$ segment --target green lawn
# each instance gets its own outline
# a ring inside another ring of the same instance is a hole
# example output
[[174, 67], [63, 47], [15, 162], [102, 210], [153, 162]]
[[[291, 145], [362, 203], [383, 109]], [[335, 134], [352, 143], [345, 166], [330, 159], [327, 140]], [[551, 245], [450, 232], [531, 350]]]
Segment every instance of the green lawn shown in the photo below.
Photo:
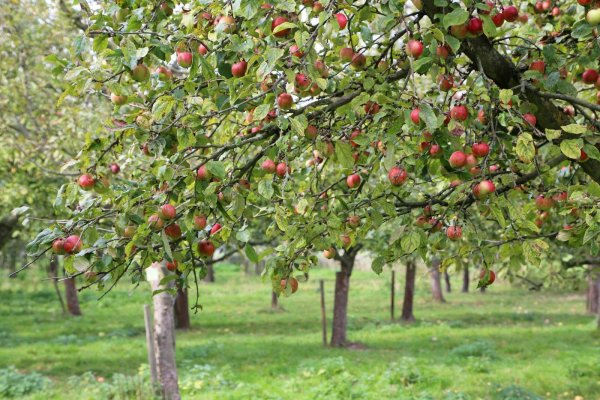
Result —
[[[600, 335], [595, 331], [595, 318], [584, 314], [584, 298], [582, 294], [551, 292], [536, 293], [499, 284], [483, 295], [477, 292], [447, 294], [447, 305], [430, 302], [428, 281], [423, 269], [419, 273], [415, 312], [418, 322], [409, 326], [389, 322], [389, 272], [381, 275], [358, 271], [352, 276], [349, 317], [349, 338], [364, 345], [360, 350], [336, 350], [321, 347], [318, 278], [326, 279], [328, 315], [331, 311], [334, 271], [317, 269], [294, 296], [280, 299], [285, 312], [270, 312], [270, 287], [258, 277], [243, 275], [236, 266], [217, 266], [217, 283], [200, 285], [200, 298], [205, 310], [192, 315], [193, 331], [177, 334], [178, 367], [183, 397], [187, 399], [524, 399], [528, 398], [567, 399], [583, 396], [585, 400], [600, 399]], [[84, 318], [70, 318], [62, 316], [51, 285], [43, 281], [32, 281], [29, 274], [28, 281], [2, 279], [0, 296], [0, 393], [11, 393], [18, 398], [59, 399], [149, 398], [144, 392], [147, 373], [142, 304], [151, 301], [146, 285], [127, 292], [125, 284], [98, 302], [99, 292], [87, 291], [80, 296]], [[19, 390], [32, 393], [28, 396], [14, 394]], [[460, 286], [459, 277], [453, 277], [454, 286]], [[15, 366], [21, 375], [8, 366]]]

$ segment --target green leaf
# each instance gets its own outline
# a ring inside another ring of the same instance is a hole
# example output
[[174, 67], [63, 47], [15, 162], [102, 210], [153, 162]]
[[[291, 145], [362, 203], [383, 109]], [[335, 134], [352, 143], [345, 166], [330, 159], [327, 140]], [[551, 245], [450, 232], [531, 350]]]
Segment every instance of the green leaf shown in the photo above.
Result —
[[264, 179], [266, 180], [260, 180], [258, 187], [258, 193], [262, 196], [267, 199], [271, 199], [274, 193], [274, 189], [273, 189], [271, 180]]
[[289, 22], [284, 22], [276, 27], [272, 32], [273, 33], [278, 33], [284, 30], [288, 29], [292, 29], [297, 27], [297, 25], [293, 23]]
[[246, 229], [241, 230], [237, 231], [236, 236], [236, 240], [240, 241], [245, 243], [249, 241], [251, 237], [251, 233], [250, 230]]
[[459, 25], [465, 23], [469, 17], [469, 13], [465, 10], [461, 8], [456, 8], [451, 12], [447, 14], [443, 17], [443, 24], [446, 29], [454, 25]]
[[524, 133], [519, 136], [517, 140], [516, 151], [517, 155], [522, 162], [527, 163], [532, 162], [535, 156], [535, 148], [533, 139], [530, 133]]
[[290, 123], [291, 121], [291, 126], [292, 130], [296, 135], [300, 136], [304, 136], [304, 132], [307, 126], [308, 126], [308, 122], [304, 114], [301, 114], [301, 115], [291, 118]]
[[479, 17], [482, 19], [483, 23], [483, 31], [486, 36], [492, 38], [490, 37], [495, 37], [497, 33], [496, 27], [492, 20], [490, 16], [485, 14], [479, 14]]
[[534, 266], [539, 266], [541, 259], [541, 252], [549, 247], [543, 240], [539, 239], [534, 240], [527, 240], [522, 243], [522, 250], [526, 261], [530, 264]]
[[262, 104], [255, 108], [255, 109], [253, 113], [253, 120], [256, 121], [260, 121], [264, 119], [267, 115], [270, 110], [271, 110], [272, 106], [271, 104]]
[[371, 267], [374, 272], [378, 274], [381, 274], [383, 270], [383, 266], [385, 265], [385, 259], [383, 256], [379, 256], [372, 260], [372, 262]]
[[570, 124], [561, 127], [564, 131], [569, 133], [576, 134], [582, 134], [587, 132], [588, 128], [582, 125], [576, 124]]
[[439, 127], [437, 116], [429, 105], [424, 103], [419, 106], [420, 112], [420, 116], [426, 124], [428, 129], [433, 132]]
[[244, 248], [245, 253], [247, 258], [252, 262], [257, 264], [260, 260], [258, 255], [255, 250], [251, 245], [247, 243]]
[[560, 144], [560, 148], [562, 153], [566, 156], [571, 159], [578, 159], [581, 155], [581, 151], [582, 145], [581, 140], [574, 139], [576, 140], [563, 140]]
[[354, 159], [352, 156], [352, 148], [350, 144], [345, 142], [340, 141], [336, 141], [335, 146], [335, 153], [338, 160], [343, 167], [348, 168], [352, 168], [354, 164]]
[[176, 103], [175, 99], [171, 96], [163, 96], [158, 98], [154, 104], [152, 108], [152, 113], [155, 119], [159, 120], [163, 118], [170, 113]]
[[547, 128], [545, 131], [546, 138], [550, 141], [554, 140], [560, 137], [562, 133], [562, 131], [557, 129], [551, 129]]
[[506, 227], [506, 221], [504, 215], [502, 211], [498, 206], [494, 204], [489, 204], [489, 208], [492, 214], [501, 227]]
[[417, 232], [413, 231], [404, 235], [401, 239], [401, 247], [403, 251], [407, 254], [411, 254], [419, 247], [420, 243], [420, 236]]
[[225, 168], [222, 162], [216, 161], [210, 161], [205, 164], [206, 165], [206, 169], [213, 175], [221, 179], [224, 179], [226, 175]]
[[585, 143], [583, 147], [583, 149], [589, 158], [593, 159], [598, 160], [600, 161], [600, 150], [591, 144]]
[[168, 238], [165, 232], [165, 230], [161, 230], [161, 237], [163, 244], [164, 249], [167, 255], [167, 260], [172, 262], [174, 259], [171, 250]]

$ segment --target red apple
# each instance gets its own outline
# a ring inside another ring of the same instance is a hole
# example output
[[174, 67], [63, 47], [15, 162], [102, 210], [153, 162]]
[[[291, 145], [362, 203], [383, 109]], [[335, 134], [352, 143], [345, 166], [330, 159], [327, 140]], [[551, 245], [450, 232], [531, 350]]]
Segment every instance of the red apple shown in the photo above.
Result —
[[442, 155], [442, 149], [440, 145], [436, 144], [432, 144], [429, 149], [429, 153], [431, 157], [436, 158]]
[[517, 20], [519, 14], [518, 9], [514, 6], [509, 6], [502, 9], [503, 16], [506, 21], [513, 22]]
[[420, 112], [419, 108], [414, 108], [416, 109], [411, 110], [410, 114], [410, 118], [413, 123], [418, 125], [420, 122]]
[[92, 189], [94, 189], [93, 188], [95, 184], [95, 179], [89, 174], [82, 174], [78, 179], [78, 183], [80, 187], [84, 190], [88, 191]]
[[390, 169], [388, 173], [388, 178], [392, 186], [399, 186], [403, 185], [406, 181], [408, 177], [407, 173], [403, 168], [396, 166]]
[[173, 75], [172, 71], [164, 66], [161, 66], [156, 69], [156, 72], [160, 81], [168, 81], [172, 79]]
[[72, 236], [69, 236], [65, 239], [63, 244], [63, 248], [66, 253], [71, 254], [79, 252], [82, 248], [82, 244], [83, 244], [79, 236], [75, 235], [70, 235]]
[[346, 180], [347, 186], [350, 188], [355, 188], [359, 186], [361, 182], [361, 178], [360, 175], [356, 174], [352, 174], [348, 176]]
[[205, 45], [201, 43], [198, 47], [198, 50], [199, 54], [204, 55], [206, 55], [208, 53], [208, 49]]
[[64, 247], [65, 239], [61, 238], [57, 238], [59, 239], [55, 239], [52, 244], [52, 249], [55, 254], [57, 254], [61, 255], [66, 253]]
[[500, 27], [503, 25], [504, 21], [504, 15], [501, 13], [497, 13], [491, 17], [492, 21], [496, 27]]
[[191, 52], [179, 52], [177, 56], [177, 62], [181, 67], [185, 68], [189, 68], [192, 64], [193, 57]]
[[178, 264], [176, 260], [172, 260], [174, 261], [172, 262], [167, 261], [166, 263], [166, 267], [168, 270], [173, 272], [174, 271], [178, 268], [177, 267]]
[[592, 69], [586, 69], [583, 73], [582, 75], [582, 79], [584, 83], [591, 84], [595, 84], [599, 76], [598, 72], [596, 70]]
[[367, 101], [364, 106], [365, 113], [373, 115], [378, 113], [380, 109], [380, 107], [378, 103]]
[[261, 165], [261, 167], [265, 172], [270, 173], [275, 173], [276, 171], [276, 165], [274, 161], [269, 159], [266, 159]]
[[168, 225], [165, 229], [165, 234], [169, 237], [173, 239], [178, 239], [182, 236], [182, 232], [180, 227], [178, 224], [174, 223], [175, 224]]
[[488, 144], [484, 142], [477, 142], [479, 143], [474, 143], [472, 146], [472, 154], [479, 158], [487, 156], [489, 153], [490, 148]]
[[537, 196], [536, 195], [535, 201], [536, 207], [540, 210], [544, 210], [546, 211], [551, 209], [554, 205], [554, 201], [551, 197], [547, 197], [541, 194]]
[[162, 229], [164, 225], [164, 221], [160, 218], [158, 214], [152, 214], [148, 219], [148, 223], [151, 229], [157, 230], [157, 231]]
[[120, 166], [118, 164], [114, 163], [111, 163], [109, 167], [111, 172], [114, 174], [118, 174], [120, 171]]
[[316, 60], [314, 63], [314, 67], [319, 73], [321, 77], [325, 78], [329, 76], [329, 72], [325, 64], [322, 60]]
[[194, 226], [196, 230], [202, 230], [206, 227], [207, 223], [207, 217], [204, 215], [195, 215], [193, 219]]
[[424, 48], [423, 43], [420, 41], [412, 39], [411, 39], [407, 42], [405, 51], [408, 55], [413, 57], [413, 58], [417, 59], [422, 55]]
[[246, 74], [247, 68], [247, 62], [243, 60], [233, 64], [231, 68], [231, 72], [234, 77], [238, 78], [242, 77]]
[[488, 286], [492, 284], [495, 280], [496, 275], [495, 275], [494, 271], [490, 270], [482, 269], [479, 276], [480, 280], [480, 285], [483, 286]]
[[540, 72], [542, 74], [546, 73], [545, 72], [545, 62], [541, 60], [536, 60], [531, 63], [529, 69], [532, 70]]
[[335, 249], [331, 247], [331, 248], [324, 250], [323, 253], [324, 258], [331, 259], [335, 257], [336, 251]]
[[306, 129], [305, 130], [305, 136], [310, 139], [314, 139], [316, 138], [318, 134], [318, 130], [316, 126], [312, 125], [308, 125]]
[[279, 16], [274, 18], [272, 22], [271, 27], [272, 32], [274, 32], [273, 35], [279, 38], [281, 38], [285, 37], [291, 33], [291, 29], [289, 28], [283, 29], [275, 33], [276, 28], [281, 25], [289, 21], [286, 17]]
[[127, 102], [128, 97], [125, 95], [118, 95], [114, 93], [111, 93], [110, 98], [112, 103], [119, 106], [122, 105], [126, 104]]
[[450, 117], [455, 120], [461, 121], [465, 121], [468, 117], [468, 110], [466, 106], [462, 105], [458, 105], [451, 108], [450, 113]]
[[451, 155], [448, 161], [451, 166], [456, 169], [461, 168], [466, 165], [467, 159], [467, 157], [465, 153], [461, 151], [456, 151], [451, 154]]
[[150, 72], [147, 67], [143, 64], [137, 64], [131, 71], [131, 75], [132, 79], [138, 82], [142, 82], [148, 80], [150, 76]]
[[203, 240], [198, 243], [198, 251], [202, 257], [206, 258], [211, 257], [214, 253], [215, 251], [215, 247], [211, 240]]
[[360, 54], [358, 53], [353, 55], [351, 62], [351, 66], [355, 69], [360, 70], [364, 68], [366, 64], [366, 58], [364, 54]]
[[278, 105], [281, 109], [289, 109], [293, 106], [294, 102], [292, 96], [288, 93], [281, 93], [278, 97], [277, 99]]
[[347, 47], [340, 49], [340, 58], [345, 62], [351, 62], [354, 56], [354, 52], [352, 48]]
[[298, 281], [294, 278], [292, 277], [288, 279], [282, 279], [280, 282], [281, 291], [284, 292], [288, 286], [288, 284], [291, 289], [292, 294], [294, 294], [298, 289]]
[[447, 45], [441, 45], [436, 48], [436, 54], [439, 58], [443, 59], [447, 59], [449, 57], [451, 50], [449, 46]]
[[480, 35], [483, 31], [483, 22], [480, 18], [474, 17], [468, 21], [467, 25], [467, 29], [471, 34], [476, 36]]
[[454, 83], [453, 76], [451, 75], [440, 75], [438, 78], [438, 82], [440, 90], [446, 92], [450, 90], [454, 87]]
[[283, 162], [281, 162], [277, 164], [276, 169], [276, 175], [281, 178], [285, 177], [287, 174], [291, 173], [291, 168], [287, 166], [287, 164]]
[[475, 198], [480, 199], [486, 198], [488, 195], [495, 192], [495, 186], [493, 182], [489, 180], [484, 180], [474, 186], [473, 190], [473, 194]]
[[295, 79], [296, 86], [302, 89], [305, 89], [309, 87], [311, 83], [310, 79], [304, 74], [300, 73], [296, 74]]
[[340, 31], [341, 30], [345, 29], [346, 25], [347, 25], [348, 19], [345, 15], [341, 13], [336, 13], [335, 16], [339, 26]]
[[353, 227], [351, 228], [356, 228], [360, 226], [361, 220], [359, 216], [357, 215], [352, 215], [347, 218], [347, 222], [348, 226]]
[[535, 126], [537, 123], [537, 119], [534, 114], [529, 113], [527, 113], [523, 115], [523, 119], [529, 124], [533, 126]]
[[169, 204], [165, 204], [160, 207], [160, 208], [158, 212], [159, 217], [164, 220], [168, 220], [172, 219], [176, 217], [176, 209], [173, 205]]
[[208, 235], [213, 235], [221, 230], [222, 228], [221, 224], [217, 223], [216, 223], [211, 227], [210, 234]]
[[203, 165], [198, 168], [197, 173], [196, 179], [199, 180], [203, 181], [207, 181], [211, 179], [212, 178], [212, 174], [210, 173], [206, 167], [206, 165]]
[[446, 231], [446, 235], [450, 240], [454, 241], [458, 240], [462, 238], [462, 227], [454, 225], [448, 227]]

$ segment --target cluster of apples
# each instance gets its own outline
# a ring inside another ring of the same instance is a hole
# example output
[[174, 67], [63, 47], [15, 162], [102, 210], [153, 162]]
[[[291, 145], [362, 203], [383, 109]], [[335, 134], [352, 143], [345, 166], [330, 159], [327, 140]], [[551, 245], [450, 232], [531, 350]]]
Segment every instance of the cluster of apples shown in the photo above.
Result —
[[269, 174], [275, 173], [278, 177], [283, 178], [287, 175], [291, 174], [291, 168], [284, 162], [280, 162], [276, 164], [273, 160], [269, 159], [265, 159], [261, 165], [262, 170]]
[[[552, 209], [567, 201], [568, 199], [568, 194], [565, 190], [552, 196], [548, 196], [543, 194], [540, 194], [535, 197], [535, 205], [538, 213], [534, 222], [540, 229], [544, 223], [550, 218]], [[576, 216], [578, 210], [574, 209], [575, 210], [572, 214]]]
[[83, 243], [81, 239], [78, 235], [71, 235], [66, 238], [59, 238], [54, 240], [52, 244], [52, 249], [55, 254], [63, 255], [66, 254], [73, 254], [78, 252], [82, 250]]

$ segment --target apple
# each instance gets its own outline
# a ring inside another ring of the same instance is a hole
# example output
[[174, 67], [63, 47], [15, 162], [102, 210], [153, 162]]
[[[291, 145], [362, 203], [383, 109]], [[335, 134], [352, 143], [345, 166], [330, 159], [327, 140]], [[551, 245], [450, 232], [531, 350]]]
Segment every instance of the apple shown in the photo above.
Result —
[[233, 64], [231, 68], [231, 72], [234, 77], [239, 78], [245, 76], [247, 69], [247, 62], [243, 60]]
[[542, 3], [542, 7], [543, 11], [548, 11], [552, 5], [552, 4], [551, 0], [543, 0]]
[[458, 105], [451, 108], [450, 113], [450, 118], [456, 120], [461, 121], [465, 121], [468, 117], [468, 110], [466, 106], [462, 105]]
[[413, 57], [413, 58], [417, 59], [422, 55], [424, 48], [423, 43], [420, 41], [412, 39], [411, 39], [407, 41], [406, 48], [405, 50], [408, 55]]
[[438, 78], [438, 82], [440, 90], [446, 92], [450, 90], [454, 87], [454, 83], [453, 76], [451, 75], [440, 75]]
[[148, 223], [151, 228], [158, 231], [162, 229], [164, 225], [164, 221], [160, 218], [158, 214], [152, 214], [148, 219]]
[[554, 17], [556, 17], [560, 15], [561, 13], [561, 11], [559, 7], [554, 7], [551, 12], [551, 15]]
[[273, 160], [267, 159], [261, 164], [261, 168], [266, 172], [269, 173], [275, 173], [276, 169], [276, 165]]
[[505, 20], [509, 22], [513, 22], [517, 20], [519, 14], [518, 9], [514, 6], [507, 6], [509, 7], [504, 7], [502, 13]]
[[176, 217], [176, 210], [174, 206], [170, 204], [165, 204], [160, 207], [160, 208], [158, 212], [159, 217], [164, 220], [168, 220], [172, 219]]
[[582, 79], [584, 83], [589, 84], [595, 84], [599, 76], [598, 72], [596, 70], [592, 69], [586, 69], [583, 73], [582, 75]]
[[496, 27], [500, 27], [503, 25], [505, 18], [504, 20], [504, 15], [501, 13], [497, 13], [491, 17], [492, 21]]
[[286, 175], [291, 173], [291, 169], [286, 163], [282, 162], [281, 162], [277, 164], [276, 169], [276, 175], [281, 178], [285, 177]]
[[288, 93], [282, 93], [278, 96], [277, 100], [278, 106], [282, 109], [289, 109], [293, 106], [294, 102], [292, 96]]
[[137, 229], [136, 226], [132, 225], [128, 225], [124, 228], [123, 232], [123, 236], [127, 238], [131, 238], [134, 236]]
[[92, 189], [94, 187], [95, 183], [95, 179], [89, 174], [82, 174], [78, 179], [78, 183], [80, 187], [84, 190], [88, 191]]
[[206, 227], [207, 223], [207, 219], [206, 215], [201, 215], [203, 214], [199, 215], [195, 215], [193, 218], [193, 223], [196, 230], [202, 230]]
[[467, 159], [467, 157], [465, 153], [461, 151], [454, 151], [449, 158], [449, 163], [453, 168], [458, 169], [456, 168], [461, 168], [466, 165]]
[[65, 239], [61, 238], [57, 238], [59, 239], [55, 239], [52, 244], [52, 249], [55, 254], [61, 255], [66, 253], [64, 247]]
[[166, 267], [168, 270], [173, 272], [174, 271], [177, 269], [177, 264], [178, 266], [177, 260], [173, 260], [173, 262], [166, 261]]
[[131, 71], [131, 75], [132, 79], [138, 82], [142, 82], [148, 80], [150, 76], [150, 72], [148, 68], [143, 64], [137, 64]]
[[177, 56], [177, 62], [180, 66], [184, 68], [188, 68], [192, 65], [193, 57], [192, 53], [190, 52], [179, 52]]
[[419, 215], [415, 221], [415, 225], [420, 228], [425, 228], [429, 226], [429, 218], [423, 215]]
[[580, 151], [580, 156], [579, 160], [580, 162], [584, 162], [588, 160], [589, 157], [588, 156], [586, 152], [582, 149]]
[[536, 60], [531, 63], [529, 69], [532, 70], [540, 72], [542, 74], [546, 73], [545, 72], [545, 62], [541, 60]]
[[316, 60], [314, 63], [314, 67], [320, 75], [321, 77], [325, 78], [329, 76], [329, 72], [325, 64], [322, 60]]
[[348, 19], [343, 13], [336, 13], [335, 16], [340, 30], [346, 29], [345, 28], [347, 24], [348, 20]]
[[442, 149], [440, 145], [436, 144], [431, 144], [430, 148], [429, 149], [429, 153], [431, 157], [436, 158], [440, 157], [442, 154]]
[[468, 21], [467, 25], [467, 29], [471, 34], [476, 36], [480, 35], [483, 31], [483, 22], [480, 18], [474, 17]]
[[478, 110], [477, 119], [481, 124], [486, 125], [487, 123], [487, 118], [483, 109]]
[[212, 178], [212, 174], [207, 170], [206, 165], [203, 165], [198, 168], [196, 178], [197, 180], [206, 181], [210, 180]]
[[473, 190], [473, 194], [475, 198], [479, 199], [483, 199], [485, 198], [490, 194], [495, 192], [495, 186], [493, 182], [489, 180], [484, 180], [474, 186]]
[[72, 236], [69, 236], [65, 239], [63, 244], [63, 248], [66, 253], [71, 254], [78, 252], [82, 249], [82, 241], [79, 236], [75, 235], [70, 235]]
[[361, 182], [361, 178], [360, 175], [356, 174], [352, 174], [348, 176], [346, 180], [347, 186], [352, 189], [353, 188], [355, 188], [359, 186]]
[[399, 186], [403, 185], [406, 181], [408, 177], [408, 175], [405, 169], [401, 168], [402, 167], [395, 166], [390, 169], [388, 173], [388, 178], [392, 186]]
[[376, 114], [378, 113], [380, 109], [380, 105], [377, 103], [369, 101], [366, 102], [364, 106], [365, 113], [372, 115]]
[[289, 53], [294, 56], [298, 58], [304, 57], [303, 56], [304, 54], [297, 45], [293, 44], [289, 49]]
[[110, 98], [111, 102], [116, 105], [123, 105], [127, 103], [127, 99], [129, 98], [125, 95], [118, 95], [114, 93], [111, 93]]
[[554, 200], [550, 197], [547, 197], [541, 194], [535, 197], [535, 204], [538, 209], [546, 211], [551, 209], [555, 204]]
[[438, 219], [431, 217], [427, 222], [427, 224], [431, 226], [430, 230], [433, 232], [438, 232], [442, 230], [443, 226], [442, 222]]
[[197, 244], [198, 251], [203, 258], [207, 258], [212, 256], [213, 255], [215, 251], [215, 247], [211, 240], [202, 240]]
[[356, 228], [360, 226], [361, 220], [359, 216], [357, 215], [352, 215], [347, 218], [347, 222], [348, 226], [353, 227], [351, 228]]
[[221, 230], [222, 228], [221, 224], [217, 223], [216, 223], [211, 227], [209, 235], [213, 235]]
[[529, 124], [533, 126], [535, 126], [537, 123], [537, 119], [534, 114], [529, 113], [527, 113], [523, 115], [523, 119]]
[[324, 10], [324, 6], [319, 2], [315, 2], [313, 6], [312, 10], [316, 15]]
[[227, 15], [228, 16], [221, 16], [214, 20], [217, 26], [217, 29], [222, 31], [226, 33], [232, 33], [236, 31], [237, 29], [235, 18]]
[[492, 284], [495, 280], [496, 274], [495, 276], [495, 271], [491, 270], [482, 269], [479, 276], [480, 280], [480, 285], [484, 286], [488, 286]]
[[310, 139], [314, 139], [316, 138], [318, 134], [318, 130], [316, 126], [312, 125], [308, 125], [306, 129], [305, 130], [305, 136]]
[[449, 46], [447, 45], [439, 45], [436, 49], [436, 54], [439, 58], [443, 59], [447, 59], [449, 57], [451, 50]]
[[204, 56], [205, 55], [208, 53], [208, 49], [205, 45], [201, 43], [198, 47], [198, 53]]
[[462, 227], [454, 225], [448, 227], [446, 231], [446, 235], [450, 240], [454, 241], [458, 240], [462, 238]]
[[310, 79], [304, 74], [302, 73], [298, 73], [295, 77], [295, 82], [298, 87], [302, 89], [305, 89], [309, 87], [311, 83]]
[[479, 158], [487, 156], [489, 153], [490, 148], [488, 144], [484, 142], [477, 142], [472, 145], [472, 154]]
[[178, 239], [182, 236], [182, 232], [180, 227], [178, 224], [174, 223], [175, 224], [168, 225], [165, 229], [165, 234], [169, 237], [173, 239]]
[[340, 241], [341, 241], [344, 248], [348, 248], [352, 243], [352, 241], [349, 235], [347, 234], [344, 234], [340, 235]]
[[420, 122], [420, 109], [418, 108], [414, 108], [416, 109], [411, 110], [410, 114], [410, 118], [413, 123], [418, 125]]
[[331, 247], [323, 251], [323, 257], [327, 259], [332, 259], [334, 258], [336, 254], [336, 250], [333, 248]]
[[163, 82], [168, 81], [172, 79], [173, 75], [172, 71], [164, 66], [161, 66], [156, 69], [156, 74], [158, 75], [158, 79]]
[[291, 33], [291, 29], [290, 28], [279, 30], [281, 31], [275, 32], [275, 31], [277, 27], [289, 21], [286, 17], [279, 16], [274, 18], [272, 22], [271, 27], [272, 32], [274, 32], [273, 35], [279, 38], [282, 38], [287, 36]]
[[578, 4], [583, 5], [581, 6], [586, 6], [592, 3], [592, 0], [577, 0]]
[[472, 154], [466, 154], [465, 164], [468, 168], [472, 168], [476, 166], [477, 165], [477, 161], [476, 157]]
[[281, 291], [284, 292], [288, 286], [288, 283], [291, 289], [292, 294], [294, 294], [298, 289], [298, 281], [294, 278], [293, 277], [286, 279], [282, 279], [280, 282]]
[[356, 53], [358, 54], [354, 54], [351, 60], [351, 65], [354, 69], [358, 70], [362, 70], [365, 67], [366, 63], [366, 58], [364, 54], [360, 54]]
[[426, 151], [430, 148], [431, 144], [431, 142], [425, 141], [423, 142], [421, 142], [419, 146], [419, 151], [422, 153]]

